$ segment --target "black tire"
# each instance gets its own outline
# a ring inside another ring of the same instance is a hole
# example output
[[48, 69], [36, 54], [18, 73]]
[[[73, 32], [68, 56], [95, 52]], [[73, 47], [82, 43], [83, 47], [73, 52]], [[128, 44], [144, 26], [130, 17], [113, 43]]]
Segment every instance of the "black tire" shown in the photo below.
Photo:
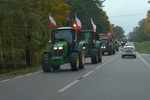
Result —
[[136, 55], [134, 55], [134, 58], [136, 58]]
[[118, 47], [116, 51], [117, 51], [118, 53], [119, 49]]
[[115, 54], [115, 49], [113, 47], [113, 54]]
[[99, 52], [98, 62], [102, 62], [102, 50], [101, 49], [97, 52]]
[[97, 49], [92, 49], [91, 52], [91, 63], [94, 64], [98, 63], [98, 53]]
[[123, 58], [124, 58], [123, 54], [122, 57]]
[[83, 49], [79, 55], [79, 69], [84, 69], [85, 60], [85, 56], [84, 51]]
[[108, 50], [108, 55], [112, 55], [112, 50]]
[[113, 52], [112, 47], [108, 47], [108, 55], [112, 55]]
[[79, 69], [79, 56], [78, 52], [75, 52], [70, 55], [70, 60], [71, 70], [74, 71], [78, 71]]
[[56, 71], [60, 69], [60, 65], [53, 65], [52, 68], [55, 72]]
[[51, 71], [51, 67], [49, 63], [49, 59], [50, 57], [49, 53], [44, 53], [42, 56], [42, 68], [44, 72], [50, 72]]
[[102, 55], [104, 55], [104, 52], [102, 52]]

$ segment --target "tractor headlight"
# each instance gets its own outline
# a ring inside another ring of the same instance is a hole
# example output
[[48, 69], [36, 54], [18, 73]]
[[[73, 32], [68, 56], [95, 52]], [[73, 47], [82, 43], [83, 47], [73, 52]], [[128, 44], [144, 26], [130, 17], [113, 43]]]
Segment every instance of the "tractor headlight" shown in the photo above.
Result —
[[104, 49], [103, 48], [105, 49], [107, 47], [103, 46], [100, 48]]
[[85, 49], [87, 48], [83, 46], [84, 51]]
[[54, 50], [57, 50], [57, 47], [54, 47]]
[[64, 48], [62, 47], [58, 47], [59, 50], [62, 50]]

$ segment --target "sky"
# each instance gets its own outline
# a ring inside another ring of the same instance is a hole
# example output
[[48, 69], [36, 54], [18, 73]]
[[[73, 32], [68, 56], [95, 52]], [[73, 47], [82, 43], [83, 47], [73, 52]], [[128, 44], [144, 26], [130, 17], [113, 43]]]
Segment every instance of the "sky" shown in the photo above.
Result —
[[116, 25], [114, 26], [118, 26], [122, 27], [125, 32], [125, 35], [128, 35], [130, 31], [131, 32], [132, 32], [134, 27], [138, 26], [138, 22], [143, 19], [146, 18], [147, 11], [150, 9], [150, 3], [147, 2], [150, 0], [105, 0], [105, 2], [103, 4], [103, 10], [107, 12], [106, 13], [109, 18], [110, 23]]

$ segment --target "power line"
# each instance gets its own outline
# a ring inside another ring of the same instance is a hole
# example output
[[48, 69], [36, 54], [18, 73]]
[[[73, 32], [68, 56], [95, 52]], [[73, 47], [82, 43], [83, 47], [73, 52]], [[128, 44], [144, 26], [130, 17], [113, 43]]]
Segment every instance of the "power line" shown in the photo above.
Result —
[[121, 17], [125, 17], [134, 16], [141, 15], [145, 14], [146, 16], [146, 13], [139, 13], [137, 14], [132, 14], [124, 15], [112, 16], [108, 17], [110, 18]]

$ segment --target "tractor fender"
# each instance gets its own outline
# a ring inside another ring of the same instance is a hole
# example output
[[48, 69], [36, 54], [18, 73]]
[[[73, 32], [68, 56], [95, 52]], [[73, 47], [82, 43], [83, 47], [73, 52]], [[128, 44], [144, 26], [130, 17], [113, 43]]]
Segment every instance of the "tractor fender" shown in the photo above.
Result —
[[49, 50], [50, 55], [53, 56], [54, 52], [53, 47], [53, 45], [50, 45]]
[[83, 45], [87, 45], [84, 43], [80, 43], [79, 46], [78, 51], [79, 49], [79, 53], [81, 53], [83, 49]]
[[46, 51], [42, 53], [45, 54], [49, 54], [50, 59], [52, 57], [52, 53], [47, 51]]
[[100, 41], [96, 41], [95, 46], [97, 49], [100, 49], [101, 47]]
[[70, 51], [72, 52], [76, 52], [81, 53], [83, 49], [83, 43], [80, 43], [77, 48], [78, 49], [74, 49]]

